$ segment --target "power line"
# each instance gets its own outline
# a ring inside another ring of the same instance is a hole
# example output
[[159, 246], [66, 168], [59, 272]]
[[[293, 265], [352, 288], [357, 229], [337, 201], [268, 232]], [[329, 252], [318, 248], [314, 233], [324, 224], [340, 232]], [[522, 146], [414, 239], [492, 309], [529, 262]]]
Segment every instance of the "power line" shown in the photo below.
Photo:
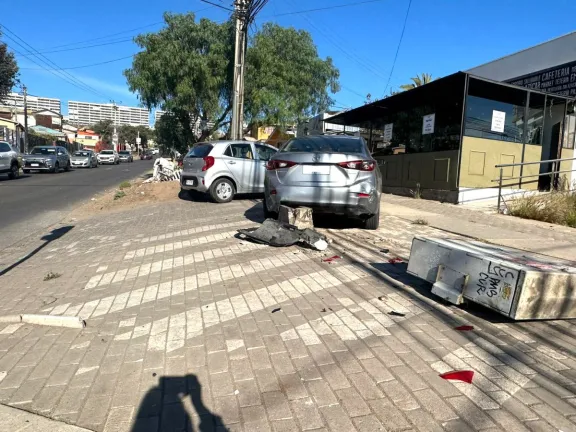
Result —
[[69, 73], [62, 70], [59, 66], [49, 59], [42, 55], [33, 47], [4, 25], [1, 27], [10, 34], [4, 34], [7, 37], [35, 58], [44, 64], [56, 69], [57, 70], [52, 70], [43, 66], [44, 65], [38, 63], [31, 58], [29, 60], [56, 76], [81, 89], [90, 92], [106, 99], [108, 99], [108, 97]]
[[[71, 48], [53, 50], [41, 51], [36, 51], [40, 55], [47, 54], [65, 52], [74, 51], [103, 46], [111, 45], [128, 42], [132, 42], [134, 38], [130, 37], [131, 38], [126, 38], [102, 43], [84, 46]], [[23, 57], [28, 57], [27, 55]]]
[[401, 46], [406, 28], [410, 10], [411, 8], [412, 0], [409, 0], [408, 6], [405, 17], [400, 37], [390, 72], [387, 83], [385, 87], [383, 97], [385, 97], [392, 75], [394, 71], [395, 66]]
[[[132, 58], [137, 54], [133, 54], [131, 55], [111, 60], [95, 63], [87, 65], [59, 68], [61, 69], [54, 69], [57, 70], [72, 70], [85, 68], [97, 66], [111, 63], [123, 60], [130, 58]], [[38, 68], [20, 68], [18, 69], [25, 70], [41, 70]]]
[[322, 11], [348, 7], [356, 6], [364, 4], [374, 3], [386, 1], [388, 0], [365, 0], [365, 1], [336, 5], [319, 8], [304, 10], [289, 12], [272, 15], [266, 16], [262, 18], [264, 18], [284, 16], [300, 14], [305, 14], [305, 13]]

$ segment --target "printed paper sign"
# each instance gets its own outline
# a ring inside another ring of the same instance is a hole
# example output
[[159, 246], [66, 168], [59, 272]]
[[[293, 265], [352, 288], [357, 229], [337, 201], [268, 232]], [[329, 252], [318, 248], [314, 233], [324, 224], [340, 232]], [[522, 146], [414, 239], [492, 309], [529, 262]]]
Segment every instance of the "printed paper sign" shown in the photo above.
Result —
[[504, 132], [505, 122], [506, 113], [501, 111], [493, 110], [491, 126], [491, 131], [503, 133]]
[[430, 115], [425, 115], [423, 118], [423, 126], [422, 133], [423, 135], [427, 134], [431, 134], [434, 133], [435, 121], [435, 114], [428, 114]]
[[392, 138], [393, 130], [393, 123], [389, 123], [384, 126], [384, 131], [383, 138], [385, 142], [390, 142]]

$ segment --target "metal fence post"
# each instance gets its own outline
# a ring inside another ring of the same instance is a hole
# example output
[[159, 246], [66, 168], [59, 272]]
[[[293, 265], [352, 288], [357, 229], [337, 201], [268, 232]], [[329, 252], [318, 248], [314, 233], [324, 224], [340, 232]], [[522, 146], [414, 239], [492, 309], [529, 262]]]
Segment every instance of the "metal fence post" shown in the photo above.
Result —
[[503, 169], [504, 168], [500, 167], [499, 181], [498, 198], [498, 203], [497, 212], [500, 213], [501, 211], [501, 195], [502, 183], [503, 173]]

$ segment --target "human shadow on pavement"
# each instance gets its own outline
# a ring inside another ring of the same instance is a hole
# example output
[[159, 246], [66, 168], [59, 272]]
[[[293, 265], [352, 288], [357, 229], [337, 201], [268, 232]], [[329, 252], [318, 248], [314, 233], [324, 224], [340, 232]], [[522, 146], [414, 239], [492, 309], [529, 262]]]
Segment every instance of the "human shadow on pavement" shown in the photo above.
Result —
[[73, 226], [62, 226], [62, 227], [55, 229], [41, 238], [45, 242], [27, 254], [11, 265], [1, 270], [0, 271], [0, 277], [6, 274], [35, 255], [52, 242], [60, 238], [66, 234], [75, 227]]
[[161, 432], [168, 431], [191, 432], [224, 432], [228, 430], [221, 417], [211, 412], [204, 404], [202, 397], [202, 387], [196, 375], [189, 374], [185, 376], [168, 376], [160, 377], [158, 385], [148, 391], [141, 403], [135, 418], [131, 432]]

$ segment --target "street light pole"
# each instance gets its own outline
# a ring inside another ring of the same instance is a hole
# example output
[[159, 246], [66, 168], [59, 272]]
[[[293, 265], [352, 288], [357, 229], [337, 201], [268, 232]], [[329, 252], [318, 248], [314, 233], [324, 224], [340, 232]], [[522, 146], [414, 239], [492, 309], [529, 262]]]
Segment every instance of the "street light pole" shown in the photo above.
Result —
[[24, 103], [24, 125], [25, 129], [24, 146], [24, 150], [27, 154], [28, 150], [28, 117], [27, 96], [27, 88], [25, 85], [21, 88], [23, 89]]
[[245, 50], [245, 44], [247, 29], [246, 21], [247, 17], [248, 5], [251, 0], [234, 0], [235, 29], [234, 69], [233, 78], [233, 99], [232, 104], [231, 135], [231, 139], [235, 140], [242, 139], [243, 133], [243, 89]]

